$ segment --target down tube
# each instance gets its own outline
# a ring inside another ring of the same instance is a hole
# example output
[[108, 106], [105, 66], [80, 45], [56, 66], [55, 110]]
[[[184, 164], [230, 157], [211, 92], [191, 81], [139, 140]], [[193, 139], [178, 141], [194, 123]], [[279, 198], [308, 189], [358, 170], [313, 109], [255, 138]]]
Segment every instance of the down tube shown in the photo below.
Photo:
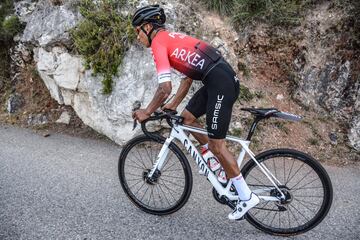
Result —
[[207, 178], [218, 192], [221, 196], [225, 194], [225, 190], [223, 186], [219, 183], [216, 177], [213, 172], [209, 169], [201, 154], [199, 153], [197, 149], [189, 139], [182, 129], [178, 128], [175, 125], [171, 133], [171, 137], [173, 137], [179, 140], [183, 144], [187, 151], [194, 159], [199, 169], [202, 169], [205, 173], [205, 175]]

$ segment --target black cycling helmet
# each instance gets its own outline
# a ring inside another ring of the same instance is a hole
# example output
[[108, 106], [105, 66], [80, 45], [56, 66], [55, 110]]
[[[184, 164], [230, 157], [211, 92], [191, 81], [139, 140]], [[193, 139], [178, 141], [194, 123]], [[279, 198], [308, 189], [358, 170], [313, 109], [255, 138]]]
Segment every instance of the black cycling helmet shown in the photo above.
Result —
[[132, 25], [135, 27], [139, 26], [144, 23], [151, 23], [157, 27], [163, 27], [166, 20], [166, 16], [164, 12], [164, 9], [162, 8], [158, 5], [150, 5], [137, 9], [133, 16], [132, 21]]

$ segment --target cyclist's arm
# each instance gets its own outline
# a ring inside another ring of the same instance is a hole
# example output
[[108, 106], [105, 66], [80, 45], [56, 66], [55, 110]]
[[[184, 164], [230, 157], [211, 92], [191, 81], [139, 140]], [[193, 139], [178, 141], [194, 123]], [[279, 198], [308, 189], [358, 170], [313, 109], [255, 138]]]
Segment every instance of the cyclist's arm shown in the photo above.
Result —
[[175, 110], [182, 101], [188, 92], [192, 83], [193, 80], [191, 78], [187, 77], [183, 79], [182, 78], [180, 85], [174, 98], [171, 102], [164, 106], [164, 108]]
[[172, 88], [171, 81], [167, 81], [167, 82], [160, 83], [152, 100], [148, 105], [145, 110], [148, 115], [150, 116], [153, 112], [160, 107], [163, 102], [167, 99], [171, 92]]

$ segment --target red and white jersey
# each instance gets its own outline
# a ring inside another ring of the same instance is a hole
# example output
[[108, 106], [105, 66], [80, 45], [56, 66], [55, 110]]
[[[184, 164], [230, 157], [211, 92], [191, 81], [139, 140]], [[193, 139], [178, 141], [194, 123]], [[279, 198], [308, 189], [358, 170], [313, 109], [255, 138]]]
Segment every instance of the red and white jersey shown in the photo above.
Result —
[[158, 79], [159, 83], [170, 81], [171, 77], [171, 68], [173, 68], [190, 78], [196, 80], [202, 80], [203, 75], [214, 62], [211, 57], [214, 53], [215, 49], [206, 43], [200, 40], [180, 33], [170, 32], [165, 30], [157, 33], [157, 34], [152, 41], [151, 47], [153, 56], [155, 62], [158, 75]]

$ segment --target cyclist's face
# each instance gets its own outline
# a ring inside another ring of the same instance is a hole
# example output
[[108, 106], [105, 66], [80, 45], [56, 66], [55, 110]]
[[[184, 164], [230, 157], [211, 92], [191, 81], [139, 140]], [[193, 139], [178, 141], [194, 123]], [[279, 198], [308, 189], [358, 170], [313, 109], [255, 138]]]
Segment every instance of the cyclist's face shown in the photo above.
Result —
[[143, 44], [144, 46], [149, 47], [150, 47], [150, 45], [147, 36], [143, 30], [140, 28], [142, 28], [148, 33], [151, 29], [152, 28], [151, 24], [144, 24], [135, 28], [135, 32], [137, 33], [137, 40]]

